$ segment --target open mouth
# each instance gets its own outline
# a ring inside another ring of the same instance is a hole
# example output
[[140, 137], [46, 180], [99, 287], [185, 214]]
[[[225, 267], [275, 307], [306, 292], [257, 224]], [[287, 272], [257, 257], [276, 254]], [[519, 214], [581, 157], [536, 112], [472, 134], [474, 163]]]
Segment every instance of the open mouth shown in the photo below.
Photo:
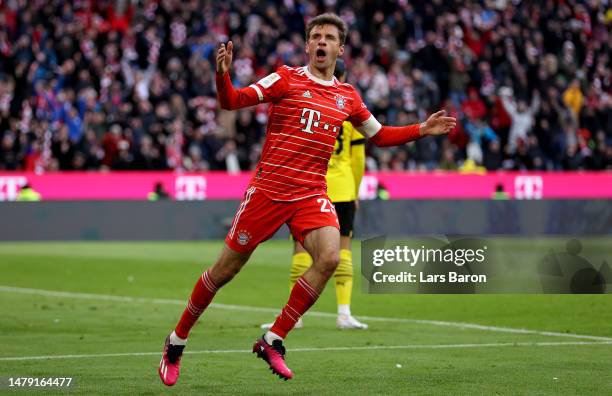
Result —
[[321, 49], [317, 49], [316, 53], [315, 53], [317, 62], [318, 61], [324, 61], [326, 57], [326, 54], [325, 50]]

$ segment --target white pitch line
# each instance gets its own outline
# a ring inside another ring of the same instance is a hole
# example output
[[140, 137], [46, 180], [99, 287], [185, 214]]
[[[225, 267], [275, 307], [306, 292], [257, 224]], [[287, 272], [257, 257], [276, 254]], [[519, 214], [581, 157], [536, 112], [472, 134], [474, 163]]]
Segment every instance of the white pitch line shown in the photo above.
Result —
[[[385, 317], [363, 316], [358, 316], [365, 321], [375, 321], [418, 324], [476, 330], [517, 334], [523, 334], [591, 340], [596, 341], [612, 341], [611, 337], [556, 332], [483, 325], [471, 323], [431, 320]], [[71, 292], [4, 286], [0, 285], [0, 292], [37, 295], [66, 298], [135, 303], [180, 305], [183, 306], [187, 303], [183, 300], [134, 297]], [[212, 303], [210, 307], [219, 309], [232, 310], [247, 312], [260, 312], [278, 315], [279, 309], [273, 308], [247, 306]], [[314, 311], [310, 311], [305, 315], [320, 317], [332, 317], [334, 318], [338, 315], [331, 313]]]
[[[310, 347], [290, 349], [290, 352], [356, 351], [381, 350], [426, 349], [462, 349], [479, 348], [502, 347], [536, 347], [559, 346], [582, 346], [605, 345], [612, 345], [612, 341], [602, 342], [573, 341], [575, 342], [547, 342], [485, 343], [447, 344], [421, 344], [380, 346]], [[85, 354], [34, 356], [12, 357], [0, 357], [0, 361], [27, 361], [36, 360], [69, 359], [100, 358], [109, 357], [129, 357], [152, 356], [160, 355], [159, 351], [155, 352], [114, 353], [102, 354]], [[198, 351], [185, 351], [185, 354], [220, 354], [249, 353], [253, 351], [249, 350], [200, 350]]]

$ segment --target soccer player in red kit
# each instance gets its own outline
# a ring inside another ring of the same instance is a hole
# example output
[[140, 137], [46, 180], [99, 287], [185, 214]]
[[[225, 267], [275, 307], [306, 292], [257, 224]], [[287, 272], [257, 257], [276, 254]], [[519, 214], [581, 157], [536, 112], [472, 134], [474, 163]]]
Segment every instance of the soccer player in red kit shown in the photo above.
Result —
[[190, 330], [211, 301], [218, 290], [238, 273], [258, 245], [269, 238], [284, 224], [288, 225], [294, 238], [301, 243], [313, 258], [313, 264], [296, 283], [285, 306], [269, 331], [254, 343], [253, 352], [268, 363], [273, 373], [286, 380], [294, 376], [285, 363], [284, 338], [303, 314], [314, 304], [339, 263], [339, 225], [333, 206], [327, 197], [325, 177], [337, 134], [341, 131], [343, 121], [348, 120], [377, 146], [400, 145], [426, 135], [447, 134], [455, 125], [455, 119], [444, 115], [443, 111], [434, 113], [424, 123], [400, 127], [382, 126], [367, 109], [356, 90], [349, 84], [339, 82], [333, 75], [337, 56], [343, 55], [347, 26], [336, 14], [324, 14], [311, 19], [306, 28], [306, 49], [310, 62], [304, 67], [282, 67], [249, 87], [234, 89], [229, 74], [233, 51], [232, 41], [220, 46], [217, 56], [216, 79], [218, 100], [223, 109], [232, 110], [265, 102], [271, 103], [265, 143], [259, 163], [225, 240], [225, 245], [214, 265], [207, 269], [197, 281], [186, 307], [174, 331], [167, 337], [158, 372], [165, 385], [174, 385], [178, 379], [180, 360]]

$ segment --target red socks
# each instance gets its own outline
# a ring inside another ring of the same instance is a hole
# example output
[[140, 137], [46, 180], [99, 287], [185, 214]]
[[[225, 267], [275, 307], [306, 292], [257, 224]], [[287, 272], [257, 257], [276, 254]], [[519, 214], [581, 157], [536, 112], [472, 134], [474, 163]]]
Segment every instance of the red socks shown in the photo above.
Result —
[[[312, 286], [302, 277], [300, 277], [291, 292], [288, 302], [279, 315], [276, 320], [270, 331], [284, 338], [303, 314], [315, 303], [319, 296]], [[186, 339], [191, 329], [214, 297], [218, 289], [209, 277], [208, 270], [202, 274], [195, 286], [185, 309], [176, 327], [175, 331], [177, 336], [182, 339]]]
[[315, 303], [319, 296], [319, 294], [308, 283], [302, 276], [298, 280], [292, 290], [288, 301], [286, 305], [283, 309], [270, 330], [272, 332], [283, 338], [285, 338], [287, 334], [294, 326], [301, 316]]
[[202, 275], [194, 287], [192, 293], [185, 309], [176, 327], [175, 331], [177, 336], [183, 339], [188, 337], [189, 332], [203, 312], [213, 299], [218, 289], [210, 278], [207, 270]]

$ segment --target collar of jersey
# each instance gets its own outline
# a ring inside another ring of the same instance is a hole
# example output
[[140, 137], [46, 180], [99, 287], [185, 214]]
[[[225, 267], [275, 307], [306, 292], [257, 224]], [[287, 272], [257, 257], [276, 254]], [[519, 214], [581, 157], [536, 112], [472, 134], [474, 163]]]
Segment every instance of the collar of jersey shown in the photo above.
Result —
[[307, 77], [313, 81], [322, 85], [329, 86], [333, 86], [335, 83], [336, 78], [332, 76], [332, 80], [324, 80], [315, 76], [309, 71], [308, 66], [304, 66], [303, 69], [304, 70]]

